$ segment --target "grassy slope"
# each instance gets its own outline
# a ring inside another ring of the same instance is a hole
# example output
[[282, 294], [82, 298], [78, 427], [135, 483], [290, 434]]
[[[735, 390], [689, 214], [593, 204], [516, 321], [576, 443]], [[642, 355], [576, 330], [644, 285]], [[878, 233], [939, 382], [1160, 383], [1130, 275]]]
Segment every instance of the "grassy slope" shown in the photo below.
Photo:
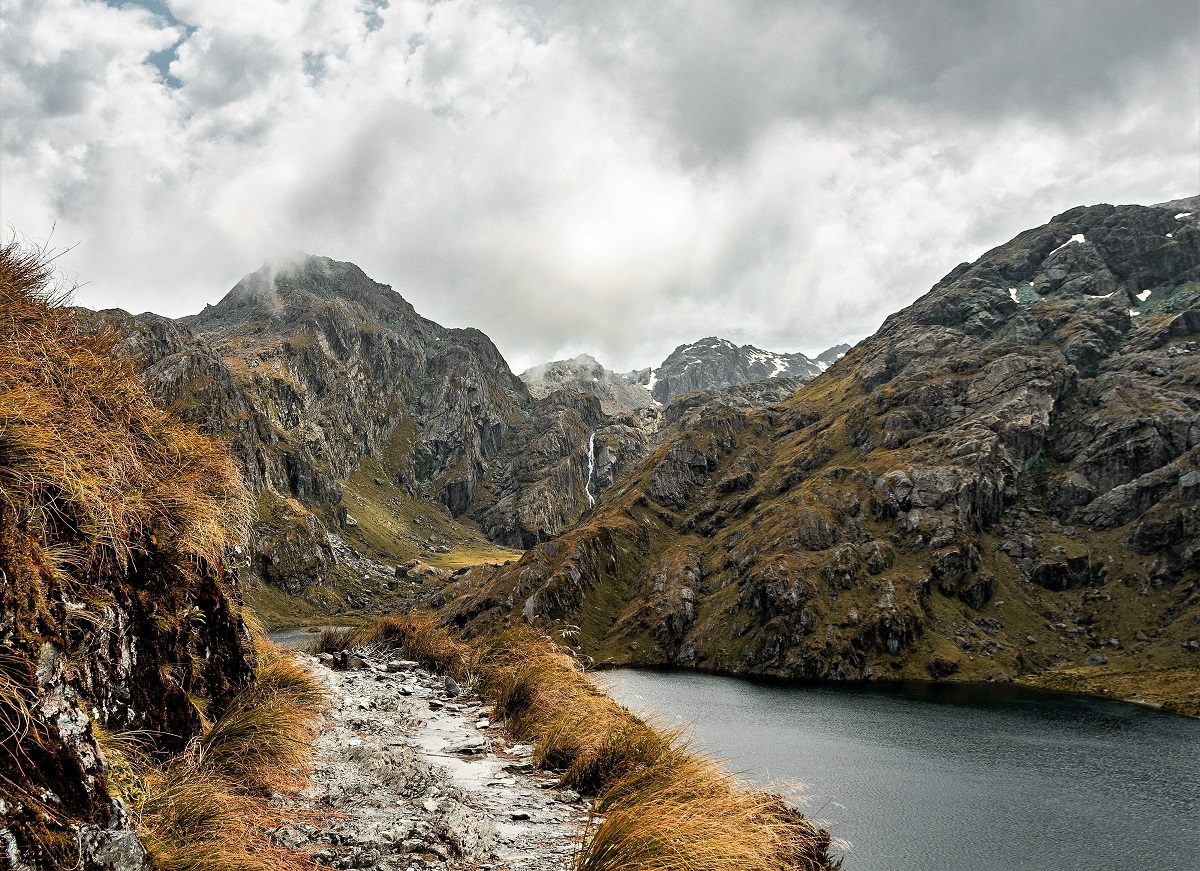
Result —
[[[0, 523], [0, 602], [4, 628], [0, 649], [0, 824], [5, 828], [7, 859], [24, 867], [77, 867], [82, 860], [79, 825], [92, 825], [97, 844], [108, 836], [113, 796], [122, 796], [159, 871], [259, 871], [313, 867], [269, 843], [265, 829], [276, 823], [269, 796], [273, 790], [294, 785], [309, 748], [308, 724], [323, 696], [307, 672], [268, 648], [259, 648], [257, 673], [226, 569], [228, 552], [244, 543], [251, 506], [227, 448], [157, 406], [144, 388], [133, 363], [114, 354], [115, 336], [81, 328], [53, 285], [49, 260], [12, 242], [0, 247]], [[110, 831], [119, 831], [128, 821], [114, 817]]]

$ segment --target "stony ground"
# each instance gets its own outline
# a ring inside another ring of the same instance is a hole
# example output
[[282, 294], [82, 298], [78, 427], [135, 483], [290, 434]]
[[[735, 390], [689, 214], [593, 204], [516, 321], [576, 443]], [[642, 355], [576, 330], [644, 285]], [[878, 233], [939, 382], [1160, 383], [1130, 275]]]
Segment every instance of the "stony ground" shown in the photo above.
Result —
[[530, 745], [507, 745], [500, 729], [489, 721], [490, 710], [466, 691], [410, 662], [381, 660], [352, 654], [336, 664], [331, 657], [312, 658], [312, 667], [331, 691], [332, 703], [318, 734], [312, 784], [290, 803], [305, 812], [301, 821], [276, 830], [275, 840], [311, 854], [317, 862], [331, 867], [410, 871], [429, 869], [476, 869], [480, 871], [566, 871], [587, 820], [587, 804], [573, 791], [555, 788], [556, 778], [533, 767]]

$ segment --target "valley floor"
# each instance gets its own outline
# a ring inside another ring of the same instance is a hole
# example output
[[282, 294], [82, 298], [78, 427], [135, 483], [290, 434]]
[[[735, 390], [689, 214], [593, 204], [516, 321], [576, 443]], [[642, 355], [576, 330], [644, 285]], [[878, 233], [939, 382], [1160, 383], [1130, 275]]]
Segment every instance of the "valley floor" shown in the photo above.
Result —
[[353, 654], [345, 671], [331, 668], [331, 657], [312, 658], [312, 667], [330, 690], [332, 703], [318, 734], [312, 779], [309, 787], [289, 802], [304, 821], [275, 830], [275, 840], [310, 854], [318, 863], [336, 868], [374, 868], [383, 871], [418, 869], [527, 869], [531, 871], [566, 871], [587, 821], [586, 805], [570, 790], [555, 789], [556, 778], [534, 769], [530, 745], [507, 745], [499, 729], [491, 725], [486, 708], [468, 694], [450, 697], [444, 679], [407, 662], [373, 662]]

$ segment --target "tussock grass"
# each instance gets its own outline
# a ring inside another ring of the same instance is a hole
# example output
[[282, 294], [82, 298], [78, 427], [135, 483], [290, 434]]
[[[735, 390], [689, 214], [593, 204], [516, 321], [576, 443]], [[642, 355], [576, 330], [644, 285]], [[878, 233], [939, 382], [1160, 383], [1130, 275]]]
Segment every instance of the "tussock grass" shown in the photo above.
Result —
[[81, 547], [80, 563], [125, 565], [135, 551], [153, 541], [169, 542], [176, 552], [219, 567], [225, 549], [244, 541], [251, 511], [239, 472], [227, 448], [157, 406], [142, 384], [132, 361], [114, 354], [117, 336], [78, 328], [73, 312], [64, 306], [70, 291], [54, 281], [52, 259], [43, 251], [12, 240], [0, 244], [0, 503], [16, 522], [32, 519], [47, 527], [65, 523], [74, 531]]
[[144, 751], [138, 735], [97, 734], [111, 769], [109, 782], [135, 814], [138, 831], [158, 871], [295, 871], [315, 868], [301, 853], [271, 844], [266, 829], [280, 825], [280, 810], [271, 803], [272, 794], [297, 790], [306, 782], [315, 717], [327, 703], [327, 692], [308, 669], [288, 653], [259, 638], [256, 681], [237, 695], [219, 718], [180, 756], [160, 765]]
[[829, 835], [815, 828], [779, 797], [743, 784], [713, 759], [676, 743], [653, 763], [618, 783], [598, 800], [589, 834], [574, 864], [577, 871], [799, 871], [816, 871], [837, 866], [828, 856]]
[[361, 627], [332, 627], [323, 629], [318, 635], [311, 648], [311, 652], [317, 654], [342, 652], [361, 645], [364, 641]]
[[277, 649], [260, 649], [255, 682], [238, 693], [225, 711], [197, 742], [195, 767], [203, 772], [237, 782], [241, 791], [250, 794], [265, 795], [297, 788], [303, 781], [314, 735], [310, 725], [327, 701], [327, 693], [309, 670], [285, 652]]
[[596, 687], [577, 662], [550, 639], [524, 626], [468, 645], [426, 614], [387, 618], [357, 630], [357, 645], [391, 650], [460, 678], [471, 677], [479, 696], [491, 703], [513, 738], [534, 743], [537, 763], [561, 772], [561, 782], [597, 797], [583, 844], [575, 860], [575, 871], [819, 871], [839, 867], [828, 855], [829, 837], [776, 795], [750, 787], [728, 772], [719, 762], [690, 748], [680, 731], [659, 730], [637, 718]]

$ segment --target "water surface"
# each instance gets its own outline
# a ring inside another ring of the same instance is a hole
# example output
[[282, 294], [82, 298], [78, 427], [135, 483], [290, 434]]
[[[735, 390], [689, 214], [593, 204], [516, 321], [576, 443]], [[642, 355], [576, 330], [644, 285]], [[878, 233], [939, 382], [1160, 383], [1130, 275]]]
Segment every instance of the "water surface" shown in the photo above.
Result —
[[843, 850], [846, 871], [1127, 871], [1132, 868], [1183, 871], [1200, 870], [1200, 722], [1118, 702], [1004, 686], [981, 685], [875, 684], [844, 687], [769, 685], [691, 672], [601, 671], [599, 679], [621, 703], [671, 724], [689, 724], [698, 743], [752, 779], [785, 791], [789, 784], [802, 783], [806, 815], [827, 822], [836, 838], [850, 842]]

